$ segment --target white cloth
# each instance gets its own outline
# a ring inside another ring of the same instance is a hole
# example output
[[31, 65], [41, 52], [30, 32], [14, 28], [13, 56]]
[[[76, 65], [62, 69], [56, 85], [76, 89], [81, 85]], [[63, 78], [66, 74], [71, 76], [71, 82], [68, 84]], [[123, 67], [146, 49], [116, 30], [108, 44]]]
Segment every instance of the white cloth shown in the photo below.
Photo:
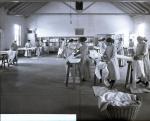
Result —
[[8, 52], [8, 59], [11, 64], [15, 58], [16, 54], [16, 51], [10, 50]]
[[93, 60], [97, 59], [100, 59], [102, 55], [95, 50], [89, 50], [89, 58], [90, 56]]
[[115, 90], [109, 90], [109, 89], [105, 87], [93, 86], [93, 88], [95, 96], [99, 97], [98, 98], [98, 106], [102, 112], [103, 111], [106, 110], [108, 105], [111, 104], [109, 105], [116, 106], [126, 106], [138, 103], [136, 101], [136, 95], [132, 94], [130, 94], [122, 92]]
[[126, 93], [117, 91], [116, 92], [109, 91], [103, 94], [104, 95], [99, 96], [98, 101], [98, 106], [100, 109], [102, 111], [107, 109], [107, 107], [109, 104], [113, 106], [128, 106], [134, 104], [136, 104], [136, 95]]
[[[109, 72], [107, 68], [107, 66], [106, 62], [102, 62], [100, 61], [96, 66], [95, 70], [95, 74], [98, 79], [102, 79], [103, 81], [107, 79]], [[102, 75], [100, 74], [100, 70], [102, 70]]]
[[106, 48], [106, 44], [103, 42], [98, 42], [98, 46], [100, 49], [99, 51], [102, 55], [104, 53]]
[[66, 54], [66, 47], [67, 49], [65, 41], [62, 41], [62, 43], [59, 49], [58, 50], [57, 56], [60, 57], [67, 57]]

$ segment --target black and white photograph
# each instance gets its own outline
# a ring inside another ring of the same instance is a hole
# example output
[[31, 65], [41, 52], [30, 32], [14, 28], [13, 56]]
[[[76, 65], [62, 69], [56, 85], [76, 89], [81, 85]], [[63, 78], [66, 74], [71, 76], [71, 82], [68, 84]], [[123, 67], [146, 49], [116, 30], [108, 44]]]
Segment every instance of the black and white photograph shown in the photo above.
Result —
[[0, 0], [0, 110], [1, 112], [0, 117], [1, 121], [101, 121], [112, 120], [135, 121], [150, 121], [150, 0]]

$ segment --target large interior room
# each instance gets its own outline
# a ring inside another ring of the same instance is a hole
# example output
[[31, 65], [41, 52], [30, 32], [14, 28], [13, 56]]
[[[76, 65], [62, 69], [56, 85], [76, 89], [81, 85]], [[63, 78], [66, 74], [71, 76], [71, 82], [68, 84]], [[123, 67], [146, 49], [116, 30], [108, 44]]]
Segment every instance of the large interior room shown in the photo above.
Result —
[[146, 121], [150, 120], [150, 47], [150, 0], [0, 0], [0, 89], [1, 93], [0, 103], [1, 114], [76, 114], [76, 120], [125, 120]]

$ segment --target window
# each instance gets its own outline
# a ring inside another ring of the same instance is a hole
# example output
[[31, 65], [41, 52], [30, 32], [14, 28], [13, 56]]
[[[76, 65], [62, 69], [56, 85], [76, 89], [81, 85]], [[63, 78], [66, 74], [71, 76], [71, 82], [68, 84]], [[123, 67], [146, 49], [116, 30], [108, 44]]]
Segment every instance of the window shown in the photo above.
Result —
[[75, 31], [75, 35], [84, 35], [84, 29], [82, 28], [76, 28]]
[[18, 46], [21, 46], [21, 26], [17, 24], [14, 24], [14, 39], [17, 43]]
[[1, 45], [2, 39], [2, 30], [0, 28], [0, 49], [1, 51], [1, 47], [2, 43]]

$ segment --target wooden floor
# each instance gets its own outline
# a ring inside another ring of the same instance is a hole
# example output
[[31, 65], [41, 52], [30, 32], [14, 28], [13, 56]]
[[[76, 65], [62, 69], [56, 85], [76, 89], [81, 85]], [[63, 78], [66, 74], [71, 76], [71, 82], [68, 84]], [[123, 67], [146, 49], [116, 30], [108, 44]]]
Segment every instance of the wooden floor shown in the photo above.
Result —
[[[36, 114], [77, 114], [77, 120], [105, 120], [106, 118], [104, 114], [98, 109], [97, 101], [97, 97], [95, 97], [92, 89], [93, 83], [93, 79], [87, 82], [81, 82], [80, 84], [76, 84], [75, 88], [72, 87], [72, 84], [69, 84], [69, 87], [65, 87], [65, 82], [64, 84], [65, 76], [65, 72], [66, 70], [65, 65], [65, 61], [55, 56], [51, 56], [47, 57], [43, 57], [35, 58], [37, 57], [29, 58], [20, 58], [17, 66], [12, 66], [9, 68], [4, 69], [0, 69], [1, 103], [1, 113], [12, 114], [31, 114], [29, 113]], [[137, 120], [150, 120], [150, 114], [149, 116], [150, 108], [150, 93], [145, 93], [143, 94], [138, 94], [142, 97], [143, 103], [140, 111], [138, 117], [137, 115]], [[114, 88], [124, 91], [129, 92], [124, 88], [124, 84], [126, 72], [126, 67], [120, 69], [122, 77], [121, 81], [115, 84]], [[90, 71], [93, 73], [93, 70]]]

